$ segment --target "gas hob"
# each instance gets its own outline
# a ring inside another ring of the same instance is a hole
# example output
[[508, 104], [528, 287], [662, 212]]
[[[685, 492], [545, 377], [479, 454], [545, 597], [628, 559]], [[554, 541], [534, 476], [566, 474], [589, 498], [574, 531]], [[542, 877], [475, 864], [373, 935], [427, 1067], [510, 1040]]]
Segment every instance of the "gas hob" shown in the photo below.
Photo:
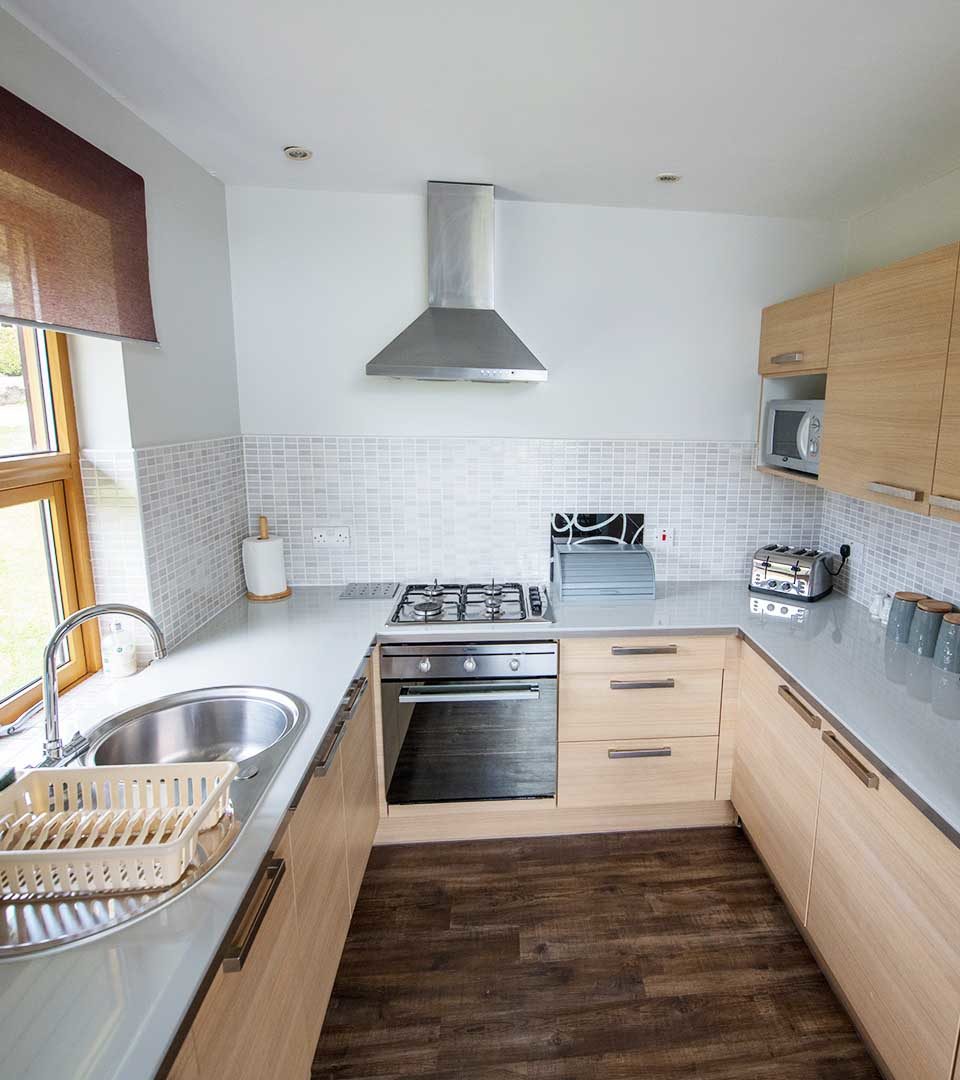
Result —
[[406, 586], [399, 602], [390, 619], [390, 624], [491, 623], [552, 622], [549, 606], [549, 599], [545, 585], [527, 585], [515, 582], [464, 583], [440, 583], [436, 578], [432, 584], [413, 584]]

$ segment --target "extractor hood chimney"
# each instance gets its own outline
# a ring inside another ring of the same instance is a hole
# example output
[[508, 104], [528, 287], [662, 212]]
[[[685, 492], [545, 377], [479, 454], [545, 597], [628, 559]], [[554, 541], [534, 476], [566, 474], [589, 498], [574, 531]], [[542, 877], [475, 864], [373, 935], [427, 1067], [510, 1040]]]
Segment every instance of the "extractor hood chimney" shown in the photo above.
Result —
[[428, 244], [428, 308], [365, 366], [368, 375], [431, 380], [500, 382], [545, 381], [548, 372], [494, 309], [494, 185], [430, 181], [428, 185], [427, 206]]

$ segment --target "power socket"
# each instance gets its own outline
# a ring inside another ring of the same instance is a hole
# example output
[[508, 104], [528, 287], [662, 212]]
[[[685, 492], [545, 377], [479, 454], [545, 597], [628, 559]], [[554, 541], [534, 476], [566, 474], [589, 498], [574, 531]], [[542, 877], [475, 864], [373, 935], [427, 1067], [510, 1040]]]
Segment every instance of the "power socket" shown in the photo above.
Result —
[[321, 526], [313, 528], [313, 542], [315, 546], [334, 546], [349, 547], [351, 542], [349, 526]]
[[644, 538], [646, 543], [661, 546], [674, 546], [676, 538], [675, 530], [669, 527], [662, 527], [655, 530], [645, 532]]

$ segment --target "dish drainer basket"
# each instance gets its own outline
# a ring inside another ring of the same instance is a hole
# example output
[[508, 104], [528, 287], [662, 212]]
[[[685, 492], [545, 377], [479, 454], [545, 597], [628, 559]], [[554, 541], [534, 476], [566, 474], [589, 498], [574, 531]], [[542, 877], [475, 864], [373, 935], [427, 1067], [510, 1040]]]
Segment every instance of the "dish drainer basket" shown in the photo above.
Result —
[[0, 794], [0, 897], [141, 891], [169, 887], [182, 876], [196, 853], [198, 834], [216, 824], [228, 809], [230, 785], [239, 768], [233, 761], [157, 765], [130, 765], [71, 768], [34, 769]]

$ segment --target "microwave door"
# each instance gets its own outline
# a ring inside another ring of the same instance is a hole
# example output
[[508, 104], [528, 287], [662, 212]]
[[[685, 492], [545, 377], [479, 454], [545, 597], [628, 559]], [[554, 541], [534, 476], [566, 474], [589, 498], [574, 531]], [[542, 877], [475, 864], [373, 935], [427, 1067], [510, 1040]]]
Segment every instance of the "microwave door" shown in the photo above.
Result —
[[773, 411], [771, 429], [770, 450], [773, 455], [782, 459], [784, 463], [801, 459], [800, 446], [800, 430], [807, 415], [807, 411], [778, 407]]
[[809, 461], [810, 431], [812, 414], [808, 411], [804, 413], [798, 429], [797, 438], [797, 454], [803, 461]]

